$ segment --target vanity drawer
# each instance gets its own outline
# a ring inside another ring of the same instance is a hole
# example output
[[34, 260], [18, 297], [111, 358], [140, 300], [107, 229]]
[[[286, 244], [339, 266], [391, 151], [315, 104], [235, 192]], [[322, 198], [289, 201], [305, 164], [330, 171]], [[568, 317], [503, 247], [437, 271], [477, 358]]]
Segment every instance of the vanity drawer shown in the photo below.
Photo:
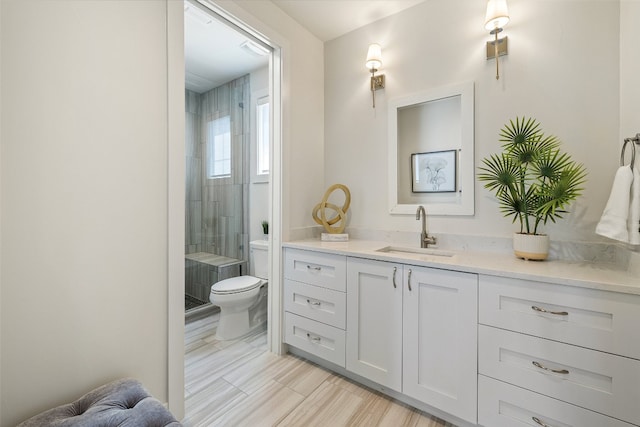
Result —
[[640, 424], [640, 361], [517, 333], [480, 325], [479, 330], [479, 372], [484, 375], [589, 409], [636, 424]]
[[296, 315], [292, 313], [285, 312], [285, 342], [295, 347], [317, 356], [342, 367], [345, 367], [345, 331], [337, 328]]
[[488, 427], [512, 427], [516, 425], [560, 427], [631, 427], [632, 425], [592, 411], [585, 409], [517, 387], [480, 375], [478, 381], [478, 421], [480, 425]]
[[286, 247], [284, 259], [284, 274], [285, 278], [297, 281], [340, 291], [346, 292], [346, 256], [287, 248]]
[[479, 323], [489, 325], [634, 358], [640, 359], [640, 341], [637, 337], [637, 327], [640, 323], [640, 295], [626, 294], [509, 278], [481, 275], [479, 279]]
[[341, 329], [345, 329], [346, 319], [346, 293], [285, 279], [284, 284], [284, 305], [285, 311], [291, 312], [311, 319], [316, 320]]

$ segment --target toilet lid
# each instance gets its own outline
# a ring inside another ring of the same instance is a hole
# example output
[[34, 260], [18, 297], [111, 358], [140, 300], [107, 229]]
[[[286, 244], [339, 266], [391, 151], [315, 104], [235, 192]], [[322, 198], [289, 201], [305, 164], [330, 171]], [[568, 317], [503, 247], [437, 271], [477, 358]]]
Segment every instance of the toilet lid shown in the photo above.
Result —
[[262, 281], [258, 278], [253, 276], [240, 276], [226, 279], [216, 283], [211, 287], [211, 292], [220, 293], [233, 293], [250, 290], [261, 285]]

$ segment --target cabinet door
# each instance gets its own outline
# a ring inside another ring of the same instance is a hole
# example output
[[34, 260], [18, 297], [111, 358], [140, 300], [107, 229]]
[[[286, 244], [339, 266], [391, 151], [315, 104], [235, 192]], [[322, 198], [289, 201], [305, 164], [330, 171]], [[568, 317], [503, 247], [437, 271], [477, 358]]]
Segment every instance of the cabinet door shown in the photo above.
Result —
[[404, 266], [404, 302], [403, 393], [437, 408], [475, 424], [477, 417], [477, 275], [452, 271], [411, 266]]
[[396, 391], [401, 391], [402, 359], [402, 265], [386, 262], [349, 258], [347, 264], [347, 331], [346, 366], [348, 370]]

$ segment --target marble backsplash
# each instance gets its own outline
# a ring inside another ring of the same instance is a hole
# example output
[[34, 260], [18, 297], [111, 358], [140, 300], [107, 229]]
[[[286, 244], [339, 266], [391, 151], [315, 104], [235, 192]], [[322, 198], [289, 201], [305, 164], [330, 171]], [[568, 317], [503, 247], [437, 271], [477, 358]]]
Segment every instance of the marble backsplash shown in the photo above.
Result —
[[[609, 266], [625, 270], [637, 269], [640, 275], [640, 254], [637, 249], [623, 244], [594, 241], [565, 241], [551, 239], [549, 260], [560, 260], [568, 262], [583, 262]], [[451, 234], [447, 233], [434, 233], [439, 242], [431, 247], [449, 250], [476, 252], [488, 252], [504, 254], [513, 254], [511, 237]], [[349, 234], [350, 239], [381, 241], [393, 244], [419, 247], [419, 232], [411, 232], [375, 230], [349, 228], [344, 231]], [[290, 240], [320, 239], [320, 234], [324, 231], [322, 227], [316, 226], [290, 230]]]

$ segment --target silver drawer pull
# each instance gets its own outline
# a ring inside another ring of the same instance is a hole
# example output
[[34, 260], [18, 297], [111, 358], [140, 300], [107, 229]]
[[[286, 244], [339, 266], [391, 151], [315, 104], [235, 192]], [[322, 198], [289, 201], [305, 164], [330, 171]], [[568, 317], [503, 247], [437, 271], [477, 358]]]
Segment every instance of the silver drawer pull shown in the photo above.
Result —
[[318, 266], [312, 267], [309, 265], [307, 265], [307, 268], [308, 270], [319, 271], [321, 270], [321, 267]]
[[569, 313], [565, 311], [550, 311], [540, 307], [536, 306], [531, 306], [531, 309], [538, 312], [546, 313], [550, 314], [563, 316], [567, 316]]
[[541, 369], [555, 373], [562, 374], [569, 374], [569, 371], [565, 369], [557, 370], [548, 368], [536, 361], [532, 361], [532, 364], [537, 367]]
[[533, 418], [532, 416], [532, 420], [538, 424], [543, 427], [551, 427], [551, 426], [541, 421], [541, 420], [534, 416]]
[[394, 267], [393, 272], [393, 287], [397, 289], [396, 278], [397, 267]]
[[312, 336], [308, 333], [306, 333], [307, 338], [311, 340], [312, 341], [316, 342], [320, 342], [321, 338], [319, 337], [314, 337]]
[[317, 301], [311, 301], [310, 299], [306, 299], [307, 303], [313, 306], [320, 306], [321, 304], [321, 302]]
[[411, 291], [412, 291], [411, 282], [410, 284], [411, 280], [412, 271], [413, 270], [409, 269], [408, 276], [407, 285], [408, 283], [408, 290]]

